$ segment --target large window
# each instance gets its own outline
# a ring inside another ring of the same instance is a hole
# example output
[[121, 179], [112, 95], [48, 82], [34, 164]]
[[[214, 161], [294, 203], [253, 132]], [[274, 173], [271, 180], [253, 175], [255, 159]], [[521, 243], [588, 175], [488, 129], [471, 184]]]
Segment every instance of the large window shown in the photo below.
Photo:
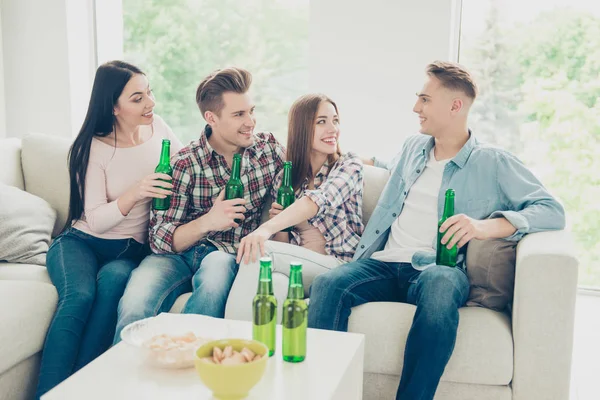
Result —
[[148, 75], [157, 101], [156, 112], [162, 116], [184, 143], [197, 138], [205, 123], [195, 103], [195, 93], [198, 85], [205, 76], [216, 69], [228, 66], [244, 67], [254, 74], [252, 91], [257, 107], [257, 131], [272, 131], [282, 142], [286, 139], [287, 121], [287, 112], [293, 101], [308, 90], [308, 0], [122, 0], [124, 25], [124, 58], [140, 66]]
[[459, 61], [474, 72], [480, 87], [480, 97], [473, 109], [471, 125], [479, 137], [508, 149], [519, 156], [563, 203], [567, 211], [567, 223], [575, 238], [580, 265], [579, 285], [600, 288], [600, 4], [587, 0], [463, 0]]

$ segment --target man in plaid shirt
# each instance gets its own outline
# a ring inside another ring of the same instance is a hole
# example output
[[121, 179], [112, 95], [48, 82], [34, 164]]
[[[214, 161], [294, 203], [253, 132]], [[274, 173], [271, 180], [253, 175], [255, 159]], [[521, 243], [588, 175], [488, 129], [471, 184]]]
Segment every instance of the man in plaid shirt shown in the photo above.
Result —
[[[240, 239], [258, 227], [266, 197], [270, 191], [277, 172], [282, 168], [285, 157], [285, 148], [269, 133], [253, 133], [255, 125], [254, 106], [248, 93], [252, 78], [248, 71], [236, 67], [217, 71], [204, 79], [198, 87], [196, 99], [207, 125], [200, 138], [181, 150], [173, 159], [173, 191], [169, 210], [154, 211], [150, 224], [150, 246], [155, 254], [147, 257], [133, 273], [120, 303], [115, 342], [120, 341], [120, 332], [128, 323], [169, 311], [178, 297], [187, 292], [193, 292], [181, 312], [223, 317], [227, 298], [238, 269], [235, 256]], [[230, 176], [233, 157], [237, 152], [242, 155], [241, 177], [244, 188], [244, 199], [224, 200], [224, 188]]]

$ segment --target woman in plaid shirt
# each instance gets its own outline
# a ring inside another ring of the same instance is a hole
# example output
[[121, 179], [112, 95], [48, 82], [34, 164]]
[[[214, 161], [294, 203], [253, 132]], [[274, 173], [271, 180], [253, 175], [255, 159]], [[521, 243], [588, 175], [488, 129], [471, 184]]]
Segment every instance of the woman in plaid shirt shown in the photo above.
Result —
[[[329, 97], [319, 94], [310, 94], [301, 97], [290, 108], [289, 117], [287, 160], [293, 163], [292, 183], [297, 200], [282, 212], [282, 206], [274, 202], [270, 210], [270, 220], [241, 240], [236, 261], [241, 262], [240, 272], [247, 267], [242, 264], [255, 263], [258, 255], [268, 254], [273, 260], [273, 268], [287, 270], [290, 260], [301, 260], [305, 270], [313, 270], [306, 275], [314, 276], [351, 260], [358, 245], [362, 231], [363, 164], [356, 154], [341, 154], [338, 142], [340, 131], [337, 105]], [[282, 180], [283, 170], [275, 179], [272, 194], [273, 199]], [[294, 228], [290, 234], [281, 231], [290, 226]], [[258, 271], [258, 267], [249, 269]]]

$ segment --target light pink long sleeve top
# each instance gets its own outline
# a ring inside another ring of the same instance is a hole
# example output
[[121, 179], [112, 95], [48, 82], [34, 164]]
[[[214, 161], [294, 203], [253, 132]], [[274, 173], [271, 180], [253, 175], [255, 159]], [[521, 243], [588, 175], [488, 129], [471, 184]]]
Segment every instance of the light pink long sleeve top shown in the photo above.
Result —
[[92, 141], [85, 184], [85, 197], [84, 214], [81, 219], [76, 222], [73, 227], [96, 237], [107, 239], [123, 239], [132, 238], [141, 243], [146, 243], [148, 236], [148, 225], [150, 216], [151, 198], [146, 198], [138, 202], [125, 217], [117, 206], [117, 199], [146, 176], [154, 172], [160, 158], [162, 139], [171, 139], [171, 155], [175, 155], [183, 146], [165, 122], [156, 113], [152, 125], [152, 137], [138, 146], [123, 148], [116, 148], [95, 138]]

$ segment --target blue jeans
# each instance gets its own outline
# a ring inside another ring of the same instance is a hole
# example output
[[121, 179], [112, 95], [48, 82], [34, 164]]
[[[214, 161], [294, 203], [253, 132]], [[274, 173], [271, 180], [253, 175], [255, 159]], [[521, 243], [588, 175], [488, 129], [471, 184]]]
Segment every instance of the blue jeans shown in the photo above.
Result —
[[98, 238], [73, 228], [69, 228], [54, 240], [47, 254], [47, 269], [51, 280], [58, 292], [58, 305], [47, 334], [43, 350], [36, 399], [44, 394], [108, 349], [111, 344], [117, 317], [117, 307], [131, 273], [141, 260], [148, 252], [147, 247], [131, 239], [110, 240]]
[[118, 308], [118, 320], [114, 340], [115, 345], [121, 340], [120, 334], [123, 328], [133, 322], [156, 315], [162, 312], [168, 312], [180, 295], [192, 291], [192, 295], [187, 301], [182, 312], [206, 315], [220, 318], [224, 317], [226, 301], [238, 269], [235, 256], [218, 250], [215, 246], [208, 242], [203, 242], [182, 253], [176, 254], [154, 254], [146, 257], [132, 275]]
[[433, 399], [440, 379], [454, 349], [459, 319], [458, 309], [467, 302], [469, 291], [469, 282], [465, 272], [459, 268], [434, 265], [421, 272], [416, 270], [408, 263], [388, 263], [371, 259], [364, 259], [346, 264], [316, 277], [311, 287], [308, 326], [312, 328], [347, 331], [351, 308], [370, 302], [406, 302], [417, 306], [416, 311], [406, 344], [402, 374], [396, 398], [404, 400], [417, 400]]

